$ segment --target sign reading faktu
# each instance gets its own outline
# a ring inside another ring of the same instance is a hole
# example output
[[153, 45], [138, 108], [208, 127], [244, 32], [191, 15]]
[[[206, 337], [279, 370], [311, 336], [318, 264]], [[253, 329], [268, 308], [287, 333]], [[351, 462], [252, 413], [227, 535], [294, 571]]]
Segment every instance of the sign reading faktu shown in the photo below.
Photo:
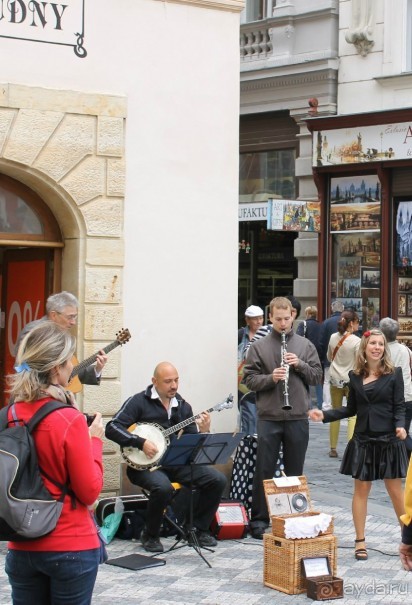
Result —
[[28, 0], [0, 0], [0, 37], [21, 40], [69, 46], [73, 47], [75, 54], [81, 58], [86, 57], [87, 52], [84, 46], [84, 0], [67, 0], [63, 3]]

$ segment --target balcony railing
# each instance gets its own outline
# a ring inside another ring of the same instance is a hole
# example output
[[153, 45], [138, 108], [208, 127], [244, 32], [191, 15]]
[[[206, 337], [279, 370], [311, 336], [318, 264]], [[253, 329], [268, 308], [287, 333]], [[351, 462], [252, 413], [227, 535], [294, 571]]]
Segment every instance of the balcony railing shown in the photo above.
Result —
[[249, 61], [253, 60], [264, 59], [272, 55], [273, 47], [272, 39], [271, 38], [272, 20], [265, 20], [265, 21], [249, 23], [241, 26], [240, 39], [240, 53], [241, 61]]

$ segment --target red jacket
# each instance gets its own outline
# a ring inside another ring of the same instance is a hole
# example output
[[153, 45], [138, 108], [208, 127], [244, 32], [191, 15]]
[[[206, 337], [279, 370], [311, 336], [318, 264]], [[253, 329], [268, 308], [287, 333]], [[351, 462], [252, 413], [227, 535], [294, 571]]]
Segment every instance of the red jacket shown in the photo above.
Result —
[[[99, 438], [90, 438], [88, 429], [84, 415], [74, 408], [69, 407], [55, 411], [42, 420], [33, 433], [39, 465], [48, 475], [61, 484], [68, 484], [75, 497], [76, 508], [72, 508], [72, 497], [66, 495], [62, 512], [55, 529], [45, 537], [28, 541], [8, 543], [8, 548], [29, 551], [73, 551], [94, 549], [99, 547], [99, 541], [94, 523], [88, 507], [94, 504], [100, 493], [103, 485], [102, 442]], [[15, 403], [18, 419], [28, 421], [37, 410], [51, 398], [45, 398], [34, 402], [19, 402]], [[54, 498], [58, 499], [61, 495], [60, 489], [44, 477], [44, 483]], [[9, 411], [9, 420], [13, 419]]]

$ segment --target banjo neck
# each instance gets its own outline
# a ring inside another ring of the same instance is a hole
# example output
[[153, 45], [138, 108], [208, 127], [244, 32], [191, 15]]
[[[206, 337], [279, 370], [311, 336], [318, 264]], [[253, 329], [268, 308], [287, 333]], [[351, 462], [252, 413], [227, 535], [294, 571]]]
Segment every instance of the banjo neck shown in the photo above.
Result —
[[184, 428], [193, 422], [200, 417], [202, 413], [210, 413], [215, 410], [215, 407], [212, 407], [203, 412], [201, 412], [173, 426], [168, 429], [163, 429], [163, 433], [166, 437]]

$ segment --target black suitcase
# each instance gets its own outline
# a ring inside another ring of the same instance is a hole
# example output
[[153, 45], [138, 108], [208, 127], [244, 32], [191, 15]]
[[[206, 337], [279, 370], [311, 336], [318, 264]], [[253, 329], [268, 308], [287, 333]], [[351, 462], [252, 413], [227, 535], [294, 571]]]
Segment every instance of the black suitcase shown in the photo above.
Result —
[[[146, 510], [148, 501], [147, 497], [142, 494], [137, 495], [119, 496], [124, 505], [124, 512], [130, 512], [137, 511], [141, 512]], [[96, 519], [99, 525], [102, 525], [105, 518], [110, 514], [114, 512], [114, 505], [117, 497], [108, 497], [100, 500], [95, 512]]]

